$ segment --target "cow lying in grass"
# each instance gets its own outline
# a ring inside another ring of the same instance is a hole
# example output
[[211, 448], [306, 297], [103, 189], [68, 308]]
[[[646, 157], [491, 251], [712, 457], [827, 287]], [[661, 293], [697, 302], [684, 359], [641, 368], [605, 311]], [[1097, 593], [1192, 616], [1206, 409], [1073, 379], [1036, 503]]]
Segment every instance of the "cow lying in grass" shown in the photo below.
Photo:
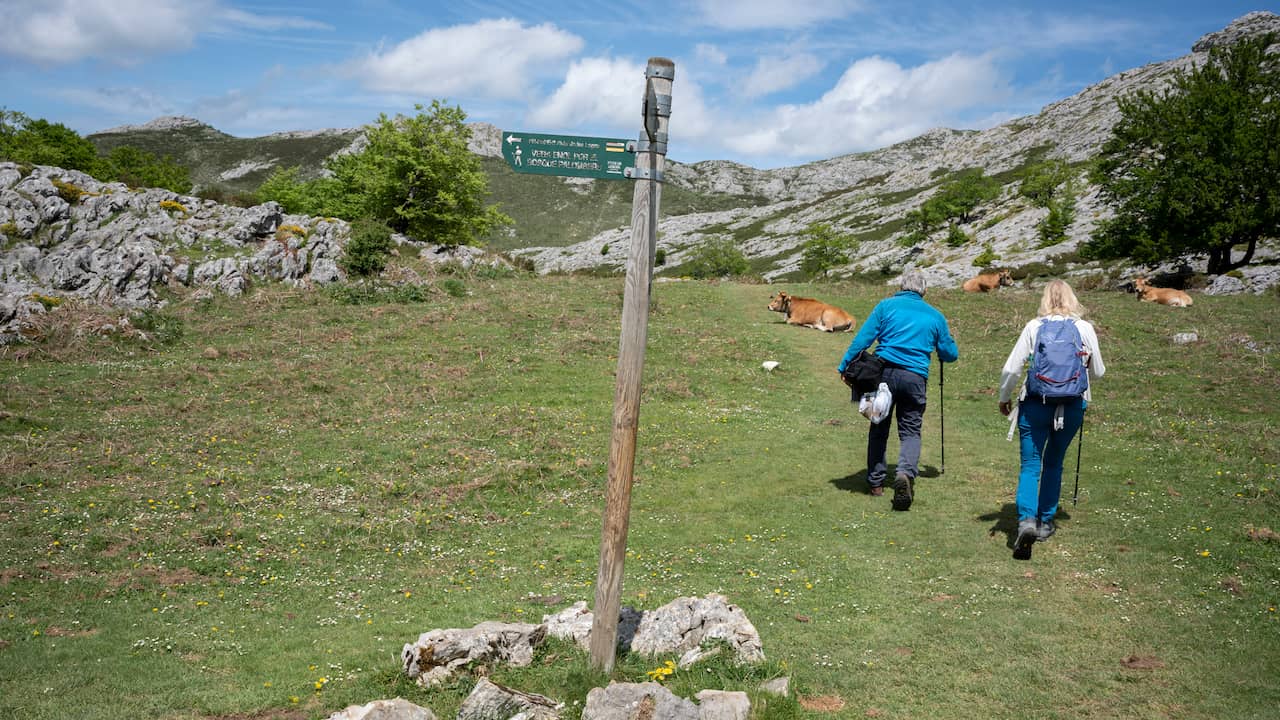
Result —
[[1153, 287], [1149, 284], [1144, 277], [1139, 277], [1134, 280], [1134, 286], [1140, 300], [1153, 302], [1174, 307], [1186, 307], [1194, 304], [1188, 293], [1178, 289]]
[[788, 324], [814, 328], [828, 332], [845, 331], [852, 331], [856, 323], [855, 318], [839, 308], [814, 299], [791, 296], [784, 292], [779, 292], [771, 300], [767, 308], [772, 311], [783, 313]]
[[969, 292], [987, 292], [996, 289], [1001, 286], [1011, 286], [1014, 282], [1008, 269], [1000, 272], [984, 273], [965, 281], [962, 286], [964, 291]]

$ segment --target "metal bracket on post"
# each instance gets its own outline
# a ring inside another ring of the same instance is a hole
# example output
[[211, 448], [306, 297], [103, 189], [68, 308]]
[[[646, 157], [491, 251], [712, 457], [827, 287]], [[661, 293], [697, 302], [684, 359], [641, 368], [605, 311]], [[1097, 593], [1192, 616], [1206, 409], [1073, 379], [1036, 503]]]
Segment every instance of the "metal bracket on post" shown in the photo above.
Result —
[[624, 170], [625, 177], [637, 180], [653, 180], [660, 183], [664, 181], [664, 174], [662, 170], [651, 170], [650, 168], [638, 167], [630, 167]]
[[667, 148], [667, 133], [659, 132], [655, 134], [656, 139], [652, 141], [645, 137], [641, 137], [635, 141], [629, 141], [627, 144], [627, 150], [632, 153], [653, 152], [666, 156]]

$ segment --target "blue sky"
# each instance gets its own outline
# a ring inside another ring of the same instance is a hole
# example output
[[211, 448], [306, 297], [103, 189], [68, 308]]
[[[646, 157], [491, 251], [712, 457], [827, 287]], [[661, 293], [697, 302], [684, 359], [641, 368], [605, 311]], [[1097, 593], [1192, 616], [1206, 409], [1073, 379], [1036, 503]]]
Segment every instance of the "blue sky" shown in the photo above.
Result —
[[1254, 9], [1276, 11], [1254, 0], [1090, 2], [815, 0], [657, 0], [610, 2], [571, 0], [330, 1], [145, 0], [0, 0], [0, 106], [67, 125], [83, 134], [166, 115], [190, 115], [233, 135], [248, 137], [283, 131], [356, 126], [439, 99], [461, 106], [471, 120], [488, 122], [507, 130], [632, 138], [639, 133], [644, 64], [651, 56], [675, 61], [669, 157], [684, 162], [724, 158], [760, 168], [785, 166], [883, 147], [937, 127], [981, 129], [1043, 108], [1117, 72], [1187, 54], [1196, 40]]

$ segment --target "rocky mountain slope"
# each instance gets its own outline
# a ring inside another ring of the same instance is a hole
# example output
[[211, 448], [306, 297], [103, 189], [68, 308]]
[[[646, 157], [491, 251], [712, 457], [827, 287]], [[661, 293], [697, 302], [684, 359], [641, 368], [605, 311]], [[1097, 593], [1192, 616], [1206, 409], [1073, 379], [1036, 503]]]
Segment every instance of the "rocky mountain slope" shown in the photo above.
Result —
[[[1109, 212], [1085, 180], [1082, 166], [1095, 155], [1119, 118], [1115, 99], [1141, 89], [1158, 89], [1176, 71], [1203, 61], [1209, 48], [1247, 35], [1280, 31], [1280, 15], [1258, 11], [1202, 38], [1187, 56], [1123, 72], [1039, 112], [981, 132], [938, 129], [891, 147], [788, 168], [760, 170], [730, 162], [668, 163], [658, 241], [666, 261], [658, 274], [676, 276], [699, 245], [727, 237], [750, 258], [754, 270], [773, 282], [797, 278], [805, 229], [822, 222], [859, 241], [854, 259], [833, 274], [891, 278], [909, 266], [923, 269], [934, 286], [955, 286], [976, 272], [978, 263], [1014, 268], [1017, 276], [1118, 274], [1125, 271], [1077, 263], [1075, 250]], [[318, 285], [342, 279], [336, 262], [349, 231], [345, 222], [283, 214], [274, 203], [246, 209], [159, 190], [135, 190], [62, 169], [0, 164], [0, 340], [22, 326], [23, 319], [71, 296], [130, 308], [156, 303], [155, 287], [168, 283], [205, 285], [234, 295], [252, 278]], [[622, 271], [629, 242], [630, 183], [514, 174], [500, 160], [500, 129], [474, 123], [471, 150], [483, 158], [496, 201], [509, 208], [519, 223], [510, 234], [494, 239], [493, 246], [530, 260], [539, 272]], [[304, 175], [320, 172], [324, 159], [359, 144], [359, 130], [322, 130], [237, 139], [190, 118], [164, 118], [145, 125], [115, 128], [89, 137], [103, 150], [125, 143], [176, 157], [192, 169], [196, 186], [246, 194], [277, 167], [302, 167]], [[979, 167], [1002, 183], [1002, 193], [963, 228], [972, 241], [954, 248], [939, 235], [924, 242], [903, 244], [906, 217], [960, 171]], [[1064, 242], [1039, 248], [1036, 227], [1047, 211], [1031, 206], [1016, 193], [1023, 168], [1047, 158], [1063, 159], [1077, 170], [1080, 192], [1076, 216]], [[1217, 278], [1209, 291], [1262, 291], [1280, 281], [1276, 267], [1258, 264], [1233, 277]], [[1274, 239], [1258, 250], [1257, 262], [1274, 262], [1278, 254]], [[678, 132], [678, 107], [672, 130]]]
[[[1134, 92], [1163, 87], [1175, 71], [1203, 62], [1210, 48], [1249, 35], [1280, 31], [1280, 15], [1259, 11], [1240, 18], [1224, 30], [1204, 36], [1187, 56], [1122, 72], [1071, 97], [1045, 107], [1038, 115], [1015, 119], [980, 133], [938, 130], [886, 149], [836, 158], [793, 168], [761, 171], [726, 162], [706, 162], [672, 168], [669, 182], [712, 192], [766, 195], [771, 202], [757, 207], [675, 216], [665, 213], [659, 228], [659, 247], [665, 249], [669, 273], [679, 273], [679, 265], [701, 244], [715, 237], [732, 237], [769, 280], [796, 277], [804, 231], [811, 223], [825, 223], [860, 240], [856, 258], [835, 275], [883, 273], [892, 276], [907, 267], [923, 268], [931, 283], [953, 287], [976, 272], [974, 259], [985, 252], [996, 257], [993, 263], [1008, 267], [1047, 266], [1059, 273], [1085, 270], [1072, 260], [1079, 245], [1109, 213], [1086, 180], [1081, 166], [1096, 154], [1119, 118], [1116, 99]], [[922, 205], [955, 171], [978, 167], [1004, 184], [1000, 199], [982, 207], [976, 220], [963, 228], [974, 240], [955, 249], [942, 242], [943, 231], [931, 242], [902, 248], [903, 216]], [[1077, 167], [1080, 192], [1075, 223], [1068, 228], [1066, 240], [1050, 248], [1037, 248], [1036, 225], [1048, 211], [1031, 206], [1018, 196], [1019, 170], [1041, 159], [1059, 158]], [[600, 234], [570, 247], [531, 248], [519, 251], [544, 272], [577, 270], [604, 265], [621, 268], [625, 258], [602, 255], [601, 247], [627, 242], [626, 228]], [[678, 113], [673, 111], [673, 132], [678, 132]]]

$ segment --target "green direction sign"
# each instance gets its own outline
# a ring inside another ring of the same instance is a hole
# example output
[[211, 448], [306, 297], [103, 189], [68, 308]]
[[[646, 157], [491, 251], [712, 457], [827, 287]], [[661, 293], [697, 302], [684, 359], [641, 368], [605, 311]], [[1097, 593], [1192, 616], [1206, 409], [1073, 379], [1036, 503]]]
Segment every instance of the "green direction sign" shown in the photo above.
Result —
[[515, 172], [610, 179], [627, 179], [627, 169], [635, 168], [635, 154], [627, 150], [628, 141], [623, 139], [513, 132], [502, 132], [502, 154], [509, 165]]

